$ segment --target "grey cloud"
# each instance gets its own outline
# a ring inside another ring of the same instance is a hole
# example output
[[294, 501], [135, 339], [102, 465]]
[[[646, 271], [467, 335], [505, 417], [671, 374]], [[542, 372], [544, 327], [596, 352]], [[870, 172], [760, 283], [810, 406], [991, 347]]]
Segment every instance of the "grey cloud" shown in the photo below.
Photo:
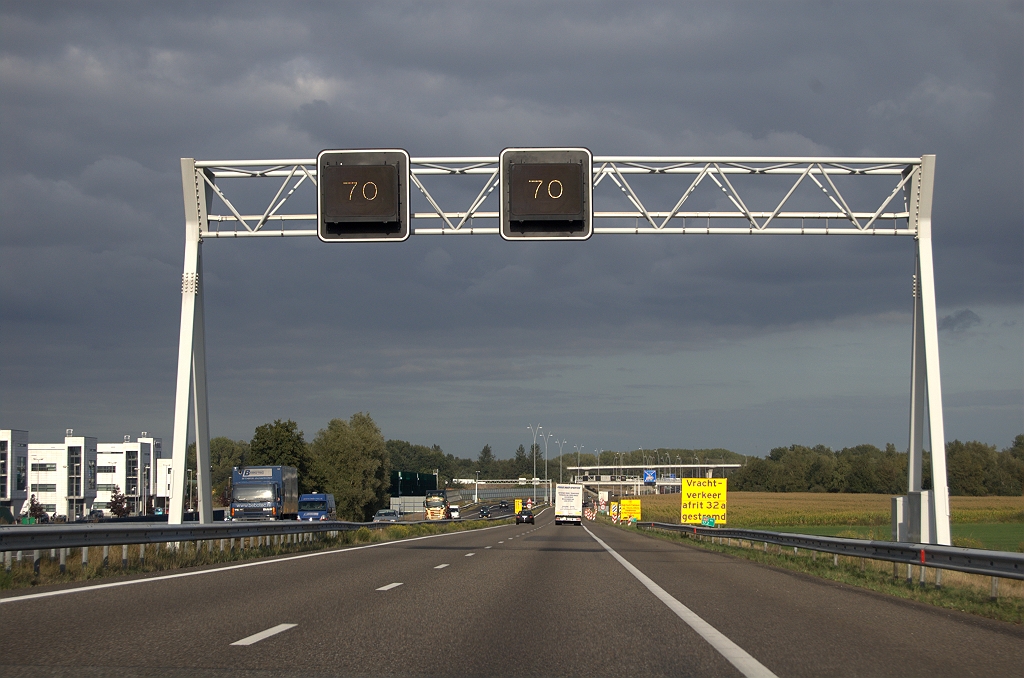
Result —
[[982, 319], [975, 313], [969, 309], [963, 309], [942, 318], [938, 322], [938, 330], [956, 333], [965, 331], [982, 323]]

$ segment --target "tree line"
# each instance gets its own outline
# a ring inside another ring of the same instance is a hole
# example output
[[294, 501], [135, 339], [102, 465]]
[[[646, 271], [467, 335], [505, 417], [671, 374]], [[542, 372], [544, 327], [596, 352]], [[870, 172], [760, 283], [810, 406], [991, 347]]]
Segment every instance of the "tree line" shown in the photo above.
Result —
[[[294, 420], [278, 420], [257, 427], [250, 442], [219, 437], [210, 440], [211, 480], [215, 497], [227, 498], [233, 467], [247, 465], [286, 465], [298, 468], [300, 492], [325, 491], [335, 495], [339, 517], [348, 520], [368, 520], [377, 509], [388, 505], [391, 470], [438, 474], [439, 485], [450, 486], [454, 480], [475, 478], [478, 471], [480, 479], [533, 478], [535, 458], [538, 477], [545, 478], [544, 447], [519, 445], [510, 458], [498, 458], [489, 444], [483, 446], [476, 458], [462, 458], [445, 452], [437, 445], [426, 446], [401, 440], [387, 440], [368, 413], [356, 413], [347, 420], [334, 418], [308, 442]], [[868, 444], [836, 450], [822, 445], [776, 447], [765, 458], [749, 457], [722, 448], [706, 449], [665, 448], [572, 453], [557, 454], [557, 447], [549, 445], [546, 478], [569, 482], [577, 466], [617, 466], [680, 465], [680, 475], [688, 475], [687, 464], [738, 463], [742, 466], [730, 475], [730, 489], [741, 491], [882, 493], [895, 495], [906, 493], [908, 455], [889, 443], [884, 450]], [[982, 442], [954, 440], [946, 445], [948, 486], [952, 495], [1021, 495], [1024, 491], [1024, 433], [1003, 451]], [[925, 451], [923, 489], [931, 489], [930, 455]], [[189, 467], [195, 469], [195, 444], [189, 446]]]
[[[730, 489], [742, 491], [875, 493], [899, 495], [907, 492], [908, 454], [888, 444], [884, 451], [872, 445], [860, 445], [835, 451], [825, 446], [806, 447], [799, 445], [774, 448], [766, 458], [751, 457], [730, 478]], [[995, 446], [976, 441], [962, 442], [957, 439], [946, 444], [947, 477], [950, 495], [999, 495], [1020, 496], [1024, 491], [1024, 435], [1017, 435], [1011, 446], [1000, 451]], [[932, 489], [930, 453], [924, 453], [923, 489]]]

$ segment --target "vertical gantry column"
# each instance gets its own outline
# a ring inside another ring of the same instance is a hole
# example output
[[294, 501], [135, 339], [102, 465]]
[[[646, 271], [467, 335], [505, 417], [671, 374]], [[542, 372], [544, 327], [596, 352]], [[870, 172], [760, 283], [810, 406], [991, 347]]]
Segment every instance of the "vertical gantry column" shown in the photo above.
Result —
[[[930, 494], [930, 517], [934, 530], [929, 530], [932, 543], [950, 545], [949, 506], [938, 339], [931, 222], [935, 159], [935, 155], [925, 155], [911, 186], [909, 208], [912, 227], [916, 228], [917, 257], [914, 311], [914, 343], [912, 361], [912, 381], [909, 461], [908, 470], [909, 492], [920, 491], [923, 473], [923, 441], [926, 424], [931, 450], [933, 490]], [[927, 425], [924, 419], [927, 409]]]
[[209, 469], [209, 437], [205, 363], [205, 342], [202, 285], [202, 233], [206, 225], [207, 207], [210, 191], [203, 174], [197, 172], [194, 159], [182, 158], [181, 164], [185, 219], [185, 248], [181, 291], [182, 297], [172, 450], [172, 485], [169, 524], [182, 523], [187, 476], [186, 472], [190, 390], [194, 396], [198, 478], [199, 517], [201, 522], [212, 522]]

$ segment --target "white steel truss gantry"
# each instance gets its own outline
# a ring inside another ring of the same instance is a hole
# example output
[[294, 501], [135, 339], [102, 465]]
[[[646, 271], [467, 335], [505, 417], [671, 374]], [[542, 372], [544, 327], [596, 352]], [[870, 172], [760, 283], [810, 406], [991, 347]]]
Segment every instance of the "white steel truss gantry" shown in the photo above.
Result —
[[[949, 511], [938, 346], [931, 221], [935, 155], [917, 158], [821, 157], [698, 157], [594, 156], [594, 234], [697, 234], [909, 236], [916, 240], [916, 267], [913, 288], [914, 308], [908, 479], [910, 492], [921, 491], [925, 432], [931, 447], [933, 490], [929, 496], [933, 543], [950, 544]], [[212, 522], [203, 291], [202, 246], [206, 239], [261, 237], [316, 237], [315, 189], [317, 178], [315, 159], [204, 161], [182, 158], [181, 165], [185, 213], [185, 250], [172, 454], [173, 490], [170, 517], [172, 524], [182, 520], [189, 413], [194, 417], [198, 467], [199, 520]], [[410, 162], [411, 182], [424, 209], [412, 213], [414, 235], [499, 234], [494, 193], [499, 184], [499, 163], [496, 157], [413, 157]], [[261, 212], [243, 214], [225, 188], [235, 179], [261, 179], [270, 196]], [[453, 179], [474, 182], [469, 202], [454, 209], [444, 183]], [[716, 198], [712, 205], [698, 204], [695, 196], [710, 189]], [[877, 195], [860, 189], [869, 178], [884, 187]], [[816, 195], [823, 209], [808, 209], [807, 190]]]

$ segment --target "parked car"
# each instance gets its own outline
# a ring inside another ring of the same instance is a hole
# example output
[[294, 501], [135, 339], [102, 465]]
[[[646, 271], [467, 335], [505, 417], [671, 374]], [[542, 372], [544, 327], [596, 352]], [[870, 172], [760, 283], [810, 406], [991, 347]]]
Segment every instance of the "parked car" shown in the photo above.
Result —
[[479, 511], [480, 515], [481, 518], [485, 518], [490, 517], [490, 508], [486, 506], [482, 506]]
[[516, 515], [516, 524], [525, 523], [535, 524], [534, 515], [530, 509], [524, 509]]
[[372, 522], [400, 522], [400, 517], [398, 511], [391, 509], [379, 509], [372, 518]]

